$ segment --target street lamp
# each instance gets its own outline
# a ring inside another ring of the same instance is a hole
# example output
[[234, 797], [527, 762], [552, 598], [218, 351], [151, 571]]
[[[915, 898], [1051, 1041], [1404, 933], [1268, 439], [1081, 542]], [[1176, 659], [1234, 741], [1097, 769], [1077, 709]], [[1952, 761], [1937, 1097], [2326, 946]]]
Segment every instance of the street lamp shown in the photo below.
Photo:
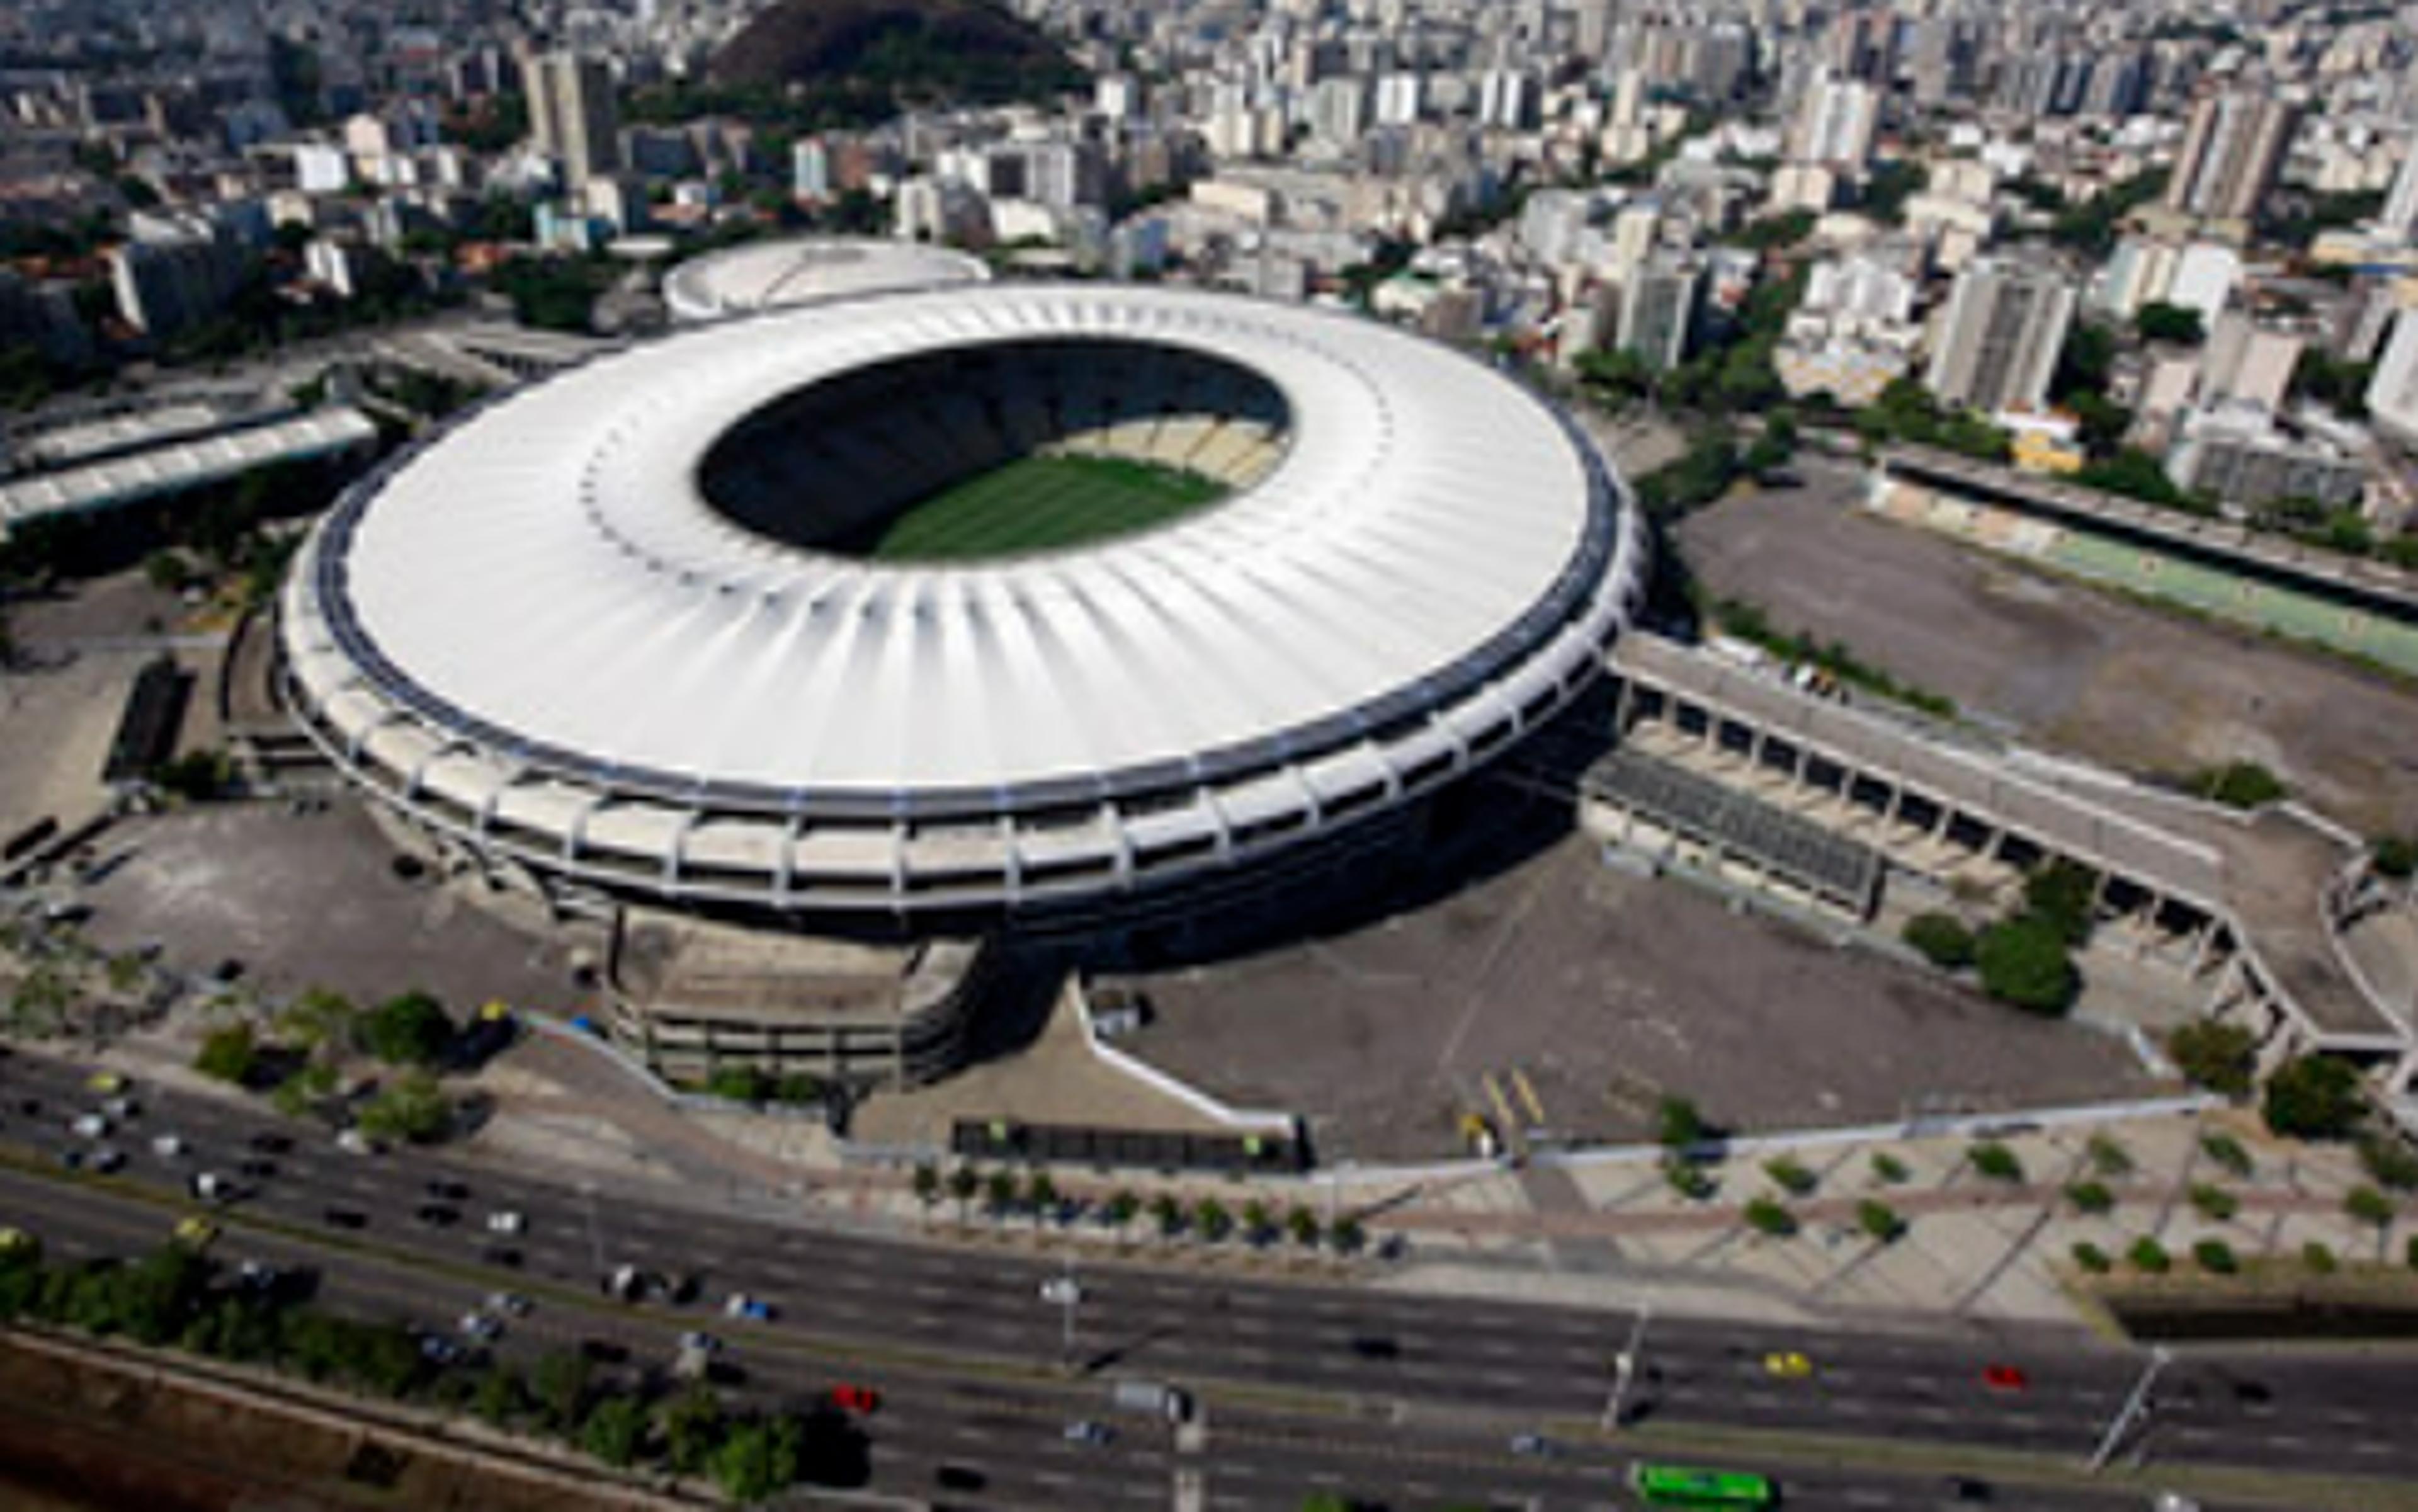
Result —
[[1625, 1400], [1637, 1371], [1644, 1337], [1651, 1317], [1651, 1304], [1641, 1306], [1636, 1315], [1627, 1345], [1613, 1358], [1614, 1381], [1605, 1404], [1601, 1427], [1606, 1432], [1619, 1428]]
[[1040, 1299], [1062, 1308], [1062, 1336], [1061, 1367], [1071, 1371], [1075, 1358], [1075, 1335], [1077, 1308], [1082, 1299], [1082, 1290], [1075, 1277], [1073, 1258], [1065, 1260], [1064, 1275], [1042, 1281], [1039, 1291]]
[[2171, 1353], [2165, 1346], [2152, 1349], [2150, 1360], [2140, 1379], [2108, 1428], [2087, 1464], [2087, 1470], [2095, 1474], [2103, 1468], [2130, 1427], [2148, 1408], [2150, 1393], [2158, 1376], [2169, 1362]]

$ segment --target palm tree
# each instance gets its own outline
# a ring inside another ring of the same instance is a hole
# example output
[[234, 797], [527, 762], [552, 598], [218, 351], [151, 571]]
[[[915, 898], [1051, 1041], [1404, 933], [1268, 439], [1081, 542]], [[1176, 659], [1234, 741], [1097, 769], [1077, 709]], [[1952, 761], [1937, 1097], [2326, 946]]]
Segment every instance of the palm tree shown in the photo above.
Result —
[[1272, 1210], [1264, 1200], [1255, 1198], [1247, 1202], [1243, 1210], [1242, 1220], [1247, 1238], [1255, 1246], [1263, 1245], [1273, 1234], [1276, 1227]]
[[994, 1171], [986, 1179], [987, 1206], [994, 1218], [1002, 1216], [1015, 1206], [1019, 1190], [1017, 1179], [1011, 1172], [1002, 1169]]
[[1162, 1237], [1171, 1240], [1184, 1229], [1186, 1219], [1185, 1207], [1171, 1195], [1161, 1193], [1151, 1201], [1151, 1212]]
[[1319, 1220], [1308, 1207], [1294, 1204], [1287, 1214], [1286, 1226], [1295, 1243], [1303, 1248], [1314, 1248], [1322, 1233]]
[[948, 1188], [958, 1206], [958, 1220], [961, 1226], [968, 1217], [968, 1206], [980, 1186], [980, 1178], [971, 1165], [960, 1164], [952, 1170], [948, 1178]]
[[1130, 1190], [1120, 1189], [1110, 1198], [1102, 1213], [1109, 1223], [1118, 1232], [1120, 1247], [1124, 1244], [1126, 1232], [1140, 1208], [1140, 1201]]
[[1033, 1172], [1026, 1185], [1025, 1198], [1032, 1209], [1036, 1229], [1054, 1212], [1060, 1200], [1060, 1195], [1051, 1178], [1046, 1171], [1037, 1170]]
[[1220, 1201], [1214, 1197], [1201, 1199], [1194, 1209], [1194, 1224], [1203, 1238], [1212, 1242], [1222, 1239], [1232, 1225], [1232, 1215]]

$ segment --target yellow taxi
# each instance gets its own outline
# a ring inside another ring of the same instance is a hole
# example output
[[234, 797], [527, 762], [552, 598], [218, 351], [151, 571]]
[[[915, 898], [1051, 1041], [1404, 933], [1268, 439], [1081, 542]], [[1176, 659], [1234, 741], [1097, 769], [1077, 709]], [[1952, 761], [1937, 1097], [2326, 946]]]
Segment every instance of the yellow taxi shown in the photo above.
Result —
[[215, 1239], [220, 1231], [217, 1224], [200, 1215], [190, 1215], [180, 1220], [173, 1232], [176, 1242], [196, 1250], [206, 1249]]
[[1803, 1353], [1791, 1351], [1767, 1353], [1764, 1358], [1764, 1368], [1768, 1375], [1778, 1378], [1794, 1380], [1809, 1378], [1814, 1371], [1813, 1362]]
[[93, 1073], [86, 1080], [86, 1088], [93, 1092], [107, 1095], [119, 1093], [127, 1090], [128, 1082], [125, 1077], [114, 1071], [103, 1070]]
[[12, 1260], [32, 1252], [37, 1247], [37, 1241], [23, 1229], [13, 1226], [0, 1227], [0, 1260]]

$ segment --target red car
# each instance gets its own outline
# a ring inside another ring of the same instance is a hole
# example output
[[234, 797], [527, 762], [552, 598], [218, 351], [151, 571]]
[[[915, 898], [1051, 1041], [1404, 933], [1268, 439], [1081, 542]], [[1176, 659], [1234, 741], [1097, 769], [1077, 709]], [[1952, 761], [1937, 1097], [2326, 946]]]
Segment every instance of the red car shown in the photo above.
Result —
[[1990, 1364], [1983, 1368], [1982, 1377], [1985, 1384], [1992, 1389], [2013, 1392], [2025, 1390], [2028, 1383], [2027, 1374], [2017, 1367], [2002, 1364]]
[[854, 1384], [843, 1384], [833, 1387], [829, 1397], [834, 1405], [843, 1410], [861, 1414], [869, 1414], [877, 1411], [880, 1400], [880, 1394], [871, 1387]]

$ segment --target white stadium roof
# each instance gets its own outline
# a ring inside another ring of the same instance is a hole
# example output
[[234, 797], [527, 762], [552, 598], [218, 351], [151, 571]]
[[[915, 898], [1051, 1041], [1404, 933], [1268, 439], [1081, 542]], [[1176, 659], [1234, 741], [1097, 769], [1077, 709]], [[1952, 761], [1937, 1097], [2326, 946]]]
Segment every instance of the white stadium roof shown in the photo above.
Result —
[[969, 253], [911, 241], [865, 238], [796, 237], [741, 245], [689, 259], [667, 273], [662, 289], [667, 308], [679, 320], [695, 321], [841, 298], [985, 282], [990, 273], [983, 260]]
[[[178, 428], [165, 433], [182, 437], [54, 471], [0, 482], [0, 540], [38, 517], [97, 512], [155, 496], [202, 487], [275, 462], [303, 459], [369, 445], [376, 438], [375, 427], [364, 414], [348, 406], [333, 406], [265, 423], [231, 426], [210, 434], [185, 434], [182, 416], [169, 418]], [[123, 426], [120, 433], [130, 436], [142, 434], [139, 420]]]
[[[1639, 526], [1592, 448], [1551, 408], [1476, 359], [1358, 318], [1240, 299], [1109, 285], [987, 285], [858, 300], [703, 328], [606, 357], [490, 404], [437, 441], [365, 481], [316, 533], [289, 586], [283, 628], [299, 706], [324, 745], [407, 810], [544, 865], [804, 906], [1022, 901], [1049, 875], [1127, 887], [1159, 857], [1232, 861], [1254, 833], [1320, 829], [1343, 813], [1396, 803], [1461, 771], [1565, 702], [1594, 672], [1643, 578]], [[1286, 450], [1257, 485], [1167, 525], [1110, 542], [999, 561], [920, 566], [846, 558], [757, 536], [708, 504], [696, 482], [703, 454], [742, 417], [806, 386], [885, 361], [988, 344], [1070, 339], [1170, 346], [1225, 359], [1274, 383], [1291, 409]]]

